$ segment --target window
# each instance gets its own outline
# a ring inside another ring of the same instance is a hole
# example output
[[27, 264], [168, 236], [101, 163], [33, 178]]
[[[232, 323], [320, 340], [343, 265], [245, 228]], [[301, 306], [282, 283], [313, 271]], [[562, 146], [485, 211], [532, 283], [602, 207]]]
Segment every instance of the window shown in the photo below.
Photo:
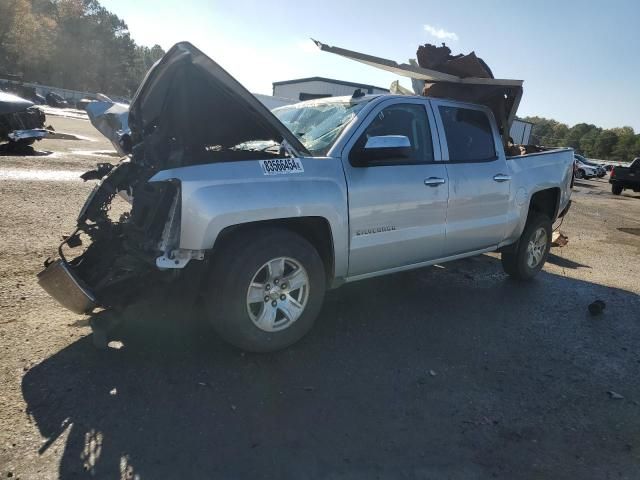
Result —
[[271, 112], [296, 136], [313, 156], [322, 156], [326, 154], [345, 127], [353, 120], [358, 112], [366, 105], [368, 101], [356, 102], [339, 102], [321, 99], [310, 104], [299, 104], [277, 108]]
[[386, 108], [379, 112], [353, 147], [352, 151], [358, 151], [364, 148], [368, 138], [375, 136], [400, 135], [408, 137], [411, 145], [409, 156], [385, 159], [384, 163], [411, 164], [432, 162], [434, 158], [429, 120], [423, 105], [415, 104], [398, 104]]
[[465, 108], [444, 106], [439, 106], [439, 112], [443, 123], [449, 154], [449, 160], [453, 162], [489, 161], [496, 159], [496, 153], [493, 134], [488, 117], [483, 111]]

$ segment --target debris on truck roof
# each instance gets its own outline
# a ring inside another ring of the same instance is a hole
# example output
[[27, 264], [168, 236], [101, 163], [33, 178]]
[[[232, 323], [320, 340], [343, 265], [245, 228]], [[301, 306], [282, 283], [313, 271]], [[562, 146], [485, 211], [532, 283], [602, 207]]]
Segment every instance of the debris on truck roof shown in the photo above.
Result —
[[494, 78], [492, 71], [484, 61], [476, 56], [474, 51], [466, 55], [462, 54], [452, 55], [449, 47], [444, 43], [439, 47], [428, 43], [418, 47], [416, 54], [419, 66], [423, 68], [430, 69], [464, 78], [472, 77], [479, 78]]
[[[493, 74], [487, 65], [473, 53], [466, 55], [451, 56], [448, 47], [436, 47], [428, 44], [418, 49], [418, 63], [414, 62], [399, 64], [395, 61], [325, 44], [319, 41], [312, 39], [320, 50], [335, 54], [405, 77], [426, 82], [421, 94], [432, 97], [451, 99], [484, 105], [490, 108], [494, 114], [505, 145], [509, 142], [509, 131], [516, 114], [522, 94], [522, 80], [502, 79], [493, 78]], [[422, 65], [430, 65], [429, 69]]]
[[523, 80], [518, 80], [487, 78], [469, 77], [464, 78], [432, 69], [422, 67], [418, 65], [404, 64], [399, 64], [395, 61], [382, 58], [333, 46], [327, 45], [317, 40], [312, 39], [317, 46], [323, 51], [336, 54], [405, 77], [419, 79], [431, 82], [442, 82], [459, 83], [472, 85], [476, 84], [485, 85], [496, 85], [517, 87], [523, 84]]

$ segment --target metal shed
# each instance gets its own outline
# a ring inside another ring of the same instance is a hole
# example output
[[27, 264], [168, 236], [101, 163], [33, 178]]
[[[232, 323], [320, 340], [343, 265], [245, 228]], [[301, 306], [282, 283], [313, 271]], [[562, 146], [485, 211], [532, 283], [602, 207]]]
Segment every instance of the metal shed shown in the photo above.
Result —
[[326, 97], [352, 95], [355, 90], [359, 89], [368, 94], [380, 94], [389, 93], [388, 89], [371, 85], [340, 80], [321, 77], [310, 77], [304, 78], [273, 82], [273, 97], [287, 98], [300, 101]]

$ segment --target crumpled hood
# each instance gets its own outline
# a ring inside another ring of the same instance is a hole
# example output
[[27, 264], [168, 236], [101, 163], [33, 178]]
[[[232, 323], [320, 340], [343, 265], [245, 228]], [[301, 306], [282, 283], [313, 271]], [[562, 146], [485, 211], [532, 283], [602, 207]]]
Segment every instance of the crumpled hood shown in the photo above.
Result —
[[123, 148], [122, 141], [123, 136], [131, 134], [128, 126], [129, 106], [125, 104], [115, 102], [108, 100], [90, 102], [86, 107], [87, 114], [93, 126], [108, 139], [109, 139], [116, 150], [121, 155], [126, 155], [128, 152]]
[[152, 133], [193, 150], [216, 147], [231, 148], [246, 141], [261, 140], [286, 141], [297, 154], [309, 154], [301, 142], [258, 100], [226, 71], [190, 43], [182, 42], [175, 45], [150, 69], [135, 95], [130, 108], [129, 124], [134, 145], [144, 140]]

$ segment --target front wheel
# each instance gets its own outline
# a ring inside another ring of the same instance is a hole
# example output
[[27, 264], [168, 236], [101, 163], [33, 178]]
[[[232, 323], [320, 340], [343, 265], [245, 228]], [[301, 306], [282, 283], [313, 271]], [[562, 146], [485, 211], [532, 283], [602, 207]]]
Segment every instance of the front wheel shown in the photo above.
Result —
[[619, 195], [622, 193], [623, 189], [624, 188], [620, 185], [616, 184], [612, 184], [612, 193], [615, 195]]
[[323, 302], [326, 281], [323, 263], [317, 251], [306, 239], [295, 233], [284, 229], [261, 229], [250, 232], [251, 238], [241, 238], [216, 253], [210, 275], [206, 305], [208, 317], [217, 333], [228, 342], [244, 350], [256, 352], [267, 352], [279, 350], [296, 342], [311, 329]]
[[530, 280], [541, 270], [545, 263], [549, 253], [551, 242], [551, 236], [552, 232], [550, 219], [545, 215], [537, 213], [532, 213], [518, 242], [515, 244], [506, 248], [501, 255], [501, 259], [504, 271], [514, 278], [521, 280]]
[[580, 169], [576, 171], [575, 176], [576, 178], [581, 179], [585, 177], [585, 172], [582, 170]]

